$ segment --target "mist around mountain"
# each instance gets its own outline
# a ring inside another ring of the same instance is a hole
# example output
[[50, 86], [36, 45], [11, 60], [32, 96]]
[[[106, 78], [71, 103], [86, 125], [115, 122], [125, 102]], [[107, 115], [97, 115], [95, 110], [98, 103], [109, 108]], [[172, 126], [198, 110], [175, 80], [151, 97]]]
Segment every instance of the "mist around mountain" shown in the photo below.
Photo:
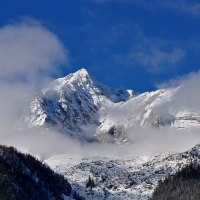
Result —
[[89, 141], [96, 141], [122, 144], [134, 140], [134, 131], [140, 128], [153, 129], [167, 129], [171, 130], [184, 129], [196, 129], [200, 128], [200, 108], [197, 99], [189, 100], [185, 93], [187, 89], [189, 95], [190, 91], [186, 88], [192, 83], [183, 84], [175, 87], [160, 89], [159, 90], [136, 95], [132, 90], [121, 90], [113, 89], [103, 85], [95, 80], [84, 68], [63, 78], [57, 79], [35, 96], [27, 108], [23, 118], [28, 127], [40, 127], [52, 129], [70, 136], [79, 140]]
[[[187, 79], [183, 84], [142, 94], [138, 94], [130, 90], [121, 90], [113, 89], [103, 85], [94, 79], [84, 68], [66, 77], [55, 80], [46, 86], [40, 91], [33, 94], [20, 104], [14, 103], [12, 98], [8, 98], [9, 105], [18, 105], [14, 110], [10, 109], [5, 100], [4, 104], [7, 111], [5, 120], [11, 126], [3, 126], [1, 136], [1, 143], [5, 145], [13, 145], [23, 152], [30, 153], [46, 163], [54, 170], [65, 177], [71, 185], [71, 190], [80, 192], [80, 196], [90, 199], [120, 199], [128, 198], [137, 199], [149, 199], [153, 193], [159, 181], [177, 172], [193, 160], [193, 153], [181, 154], [199, 143], [200, 139], [199, 130], [199, 114], [200, 110], [197, 103], [198, 93], [196, 99], [187, 100], [185, 95], [193, 81]], [[64, 188], [55, 188], [50, 192], [52, 185], [45, 188], [43, 182], [38, 194], [42, 198], [43, 192], [55, 195], [55, 199], [61, 198], [59, 191], [63, 192]], [[15, 182], [15, 173], [19, 181], [25, 176], [20, 170], [16, 172], [9, 168], [6, 181]], [[20, 198], [28, 198], [26, 193], [30, 188], [26, 188], [27, 184], [16, 183], [21, 189]], [[95, 186], [92, 193], [85, 187], [89, 177], [93, 178]], [[16, 188], [9, 185], [2, 194], [12, 194], [16, 194]], [[10, 115], [14, 112], [17, 117], [15, 121], [11, 120]], [[32, 179], [26, 177], [21, 181], [24, 183]], [[33, 188], [37, 189], [37, 183], [31, 182]], [[80, 198], [77, 193], [73, 193], [76, 198]], [[26, 162], [20, 160], [19, 165], [21, 170], [21, 163]], [[199, 152], [199, 146], [195, 151]], [[8, 192], [11, 187], [12, 193]], [[46, 174], [43, 170], [42, 174]], [[68, 195], [72, 195], [69, 191]]]
[[[40, 90], [35, 91], [27, 90], [27, 86], [20, 87], [12, 85], [7, 89], [2, 90], [1, 106], [3, 116], [1, 122], [1, 131], [0, 135], [2, 144], [15, 146], [20, 150], [24, 152], [31, 153], [43, 160], [55, 154], [61, 154], [68, 153], [72, 155], [88, 156], [103, 155], [109, 155], [121, 158], [133, 155], [139, 155], [170, 151], [182, 152], [191, 148], [200, 141], [199, 128], [199, 94], [197, 85], [199, 84], [198, 74], [193, 74], [170, 84], [156, 91], [139, 94], [131, 90], [113, 89], [102, 84], [97, 81], [90, 75], [86, 69], [82, 69], [65, 77], [51, 81]], [[114, 145], [116, 144], [126, 144], [124, 145]]]
[[[172, 175], [190, 163], [193, 158], [192, 154], [184, 158], [185, 154], [173, 154], [171, 151], [182, 152], [187, 150], [199, 143], [200, 139], [199, 131], [200, 125], [200, 110], [198, 102], [198, 94], [193, 93], [195, 98], [189, 101], [190, 88], [194, 81], [189, 79], [180, 85], [175, 85], [155, 91], [141, 94], [137, 94], [131, 90], [116, 90], [103, 85], [94, 79], [84, 68], [78, 71], [63, 78], [57, 79], [39, 93], [31, 100], [29, 105], [22, 118], [31, 130], [43, 130], [50, 137], [49, 131], [53, 129], [56, 139], [62, 147], [58, 150], [65, 155], [56, 157], [53, 156], [45, 161], [55, 170], [64, 175], [69, 179], [75, 189], [81, 192], [81, 195], [89, 199], [121, 199], [125, 198], [140, 199], [149, 199], [160, 180], [165, 179], [167, 176]], [[89, 177], [95, 181], [93, 195], [84, 187]], [[147, 162], [141, 160], [143, 155], [152, 155], [152, 159], [147, 159]], [[66, 139], [67, 143], [59, 141], [58, 137]], [[168, 152], [167, 156], [160, 154]], [[70, 167], [66, 166], [71, 160]], [[111, 177], [118, 177], [116, 180]]]

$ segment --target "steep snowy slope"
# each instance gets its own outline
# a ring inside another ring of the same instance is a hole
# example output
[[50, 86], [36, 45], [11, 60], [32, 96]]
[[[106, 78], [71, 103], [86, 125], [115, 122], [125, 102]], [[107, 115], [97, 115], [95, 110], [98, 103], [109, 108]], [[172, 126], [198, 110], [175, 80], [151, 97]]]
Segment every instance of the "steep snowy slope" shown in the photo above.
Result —
[[88, 73], [84, 68], [63, 78], [55, 80], [49, 87], [45, 89], [32, 100], [24, 118], [30, 127], [46, 127], [55, 129], [79, 139], [85, 139], [89, 141], [94, 140], [98, 140], [106, 142], [123, 143], [127, 142], [129, 140], [128, 136], [135, 127], [160, 127], [167, 126], [177, 128], [200, 128], [200, 104], [193, 105], [185, 101], [183, 95], [183, 86], [167, 89], [162, 89], [152, 92], [145, 93], [135, 96], [131, 90], [117, 90], [106, 87], [99, 83], [93, 78]]
[[49, 88], [45, 88], [38, 96], [34, 98], [26, 112], [24, 117], [26, 122], [31, 127], [39, 126], [50, 127], [60, 131], [71, 135], [80, 139], [86, 139], [91, 140], [95, 139], [93, 135], [85, 134], [83, 130], [89, 125], [89, 131], [93, 127], [99, 127], [99, 110], [106, 105], [111, 105], [119, 102], [128, 100], [129, 98], [133, 96], [133, 92], [130, 90], [125, 91], [121, 90], [117, 90], [104, 86], [91, 77], [85, 69], [81, 69], [75, 73], [69, 75], [63, 78], [58, 79], [53, 82]]
[[172, 127], [177, 129], [190, 128], [200, 128], [200, 107], [194, 107], [188, 103], [184, 104], [179, 97], [182, 91], [182, 87], [166, 89], [161, 89], [154, 92], [147, 92], [132, 98], [123, 103], [119, 103], [103, 107], [101, 110], [101, 114], [100, 121], [101, 123], [96, 132], [99, 138], [104, 137], [105, 134], [109, 133], [114, 135], [122, 141], [126, 141], [127, 137], [127, 134], [131, 134], [134, 128], [139, 127], [165, 127], [163, 126]]
[[[131, 199], [136, 200], [148, 200], [151, 196], [157, 185], [158, 181], [162, 180], [169, 175], [173, 174], [191, 162], [195, 162], [200, 163], [200, 145], [197, 145], [190, 150], [183, 153], [169, 153], [136, 157], [119, 159], [104, 157], [94, 157], [79, 159], [72, 158], [70, 155], [62, 155], [54, 156], [45, 161], [50, 166], [56, 171], [62, 174], [68, 178], [73, 188], [79, 191], [81, 195], [86, 197], [86, 199], [92, 199], [127, 200]], [[95, 186], [92, 193], [85, 187], [89, 176], [94, 180]]]

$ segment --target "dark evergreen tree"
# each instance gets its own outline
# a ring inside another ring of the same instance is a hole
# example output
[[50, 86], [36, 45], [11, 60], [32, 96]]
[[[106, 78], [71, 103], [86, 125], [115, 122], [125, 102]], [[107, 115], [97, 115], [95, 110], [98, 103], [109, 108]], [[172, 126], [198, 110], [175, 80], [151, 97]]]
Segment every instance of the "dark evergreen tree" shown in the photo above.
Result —
[[[58, 174], [53, 171], [47, 166], [43, 164], [33, 157], [27, 154], [23, 154], [18, 152], [12, 147], [0, 146], [0, 200], [63, 200], [63, 195], [68, 196], [72, 194], [72, 189], [70, 185], [66, 179], [62, 176]], [[73, 193], [77, 195], [77, 199], [81, 199], [77, 193]]]
[[165, 181], [159, 183], [153, 195], [152, 200], [200, 200], [200, 166], [198, 163], [194, 162], [184, 168], [180, 171], [175, 174], [170, 176], [164, 180]]
[[90, 188], [91, 195], [92, 194], [93, 194], [92, 190], [95, 186], [95, 183], [93, 179], [89, 176], [89, 177], [86, 183], [86, 188]]

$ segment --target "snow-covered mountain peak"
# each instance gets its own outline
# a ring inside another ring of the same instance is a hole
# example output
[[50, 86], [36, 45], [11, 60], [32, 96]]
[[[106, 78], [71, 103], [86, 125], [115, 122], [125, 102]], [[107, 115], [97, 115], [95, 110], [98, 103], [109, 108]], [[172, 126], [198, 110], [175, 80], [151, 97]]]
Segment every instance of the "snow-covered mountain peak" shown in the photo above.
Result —
[[129, 130], [140, 127], [158, 127], [167, 126], [175, 128], [200, 128], [200, 108], [186, 101], [184, 91], [181, 87], [162, 89], [156, 91], [144, 93], [136, 96], [132, 90], [123, 90], [110, 88], [98, 82], [88, 73], [86, 69], [81, 69], [76, 72], [69, 75], [63, 78], [56, 79], [50, 86], [42, 91], [42, 94], [38, 94], [30, 104], [29, 113], [25, 115], [25, 120], [29, 125], [30, 127], [41, 126], [54, 128], [60, 131], [78, 138], [93, 140], [108, 141], [119, 143], [123, 143], [128, 141]]
[[72, 73], [63, 78], [60, 78], [64, 81], [69, 82], [77, 81], [82, 82], [82, 83], [87, 82], [87, 81], [92, 79], [87, 70], [83, 68], [79, 70], [74, 73]]
[[103, 85], [90, 76], [86, 69], [81, 69], [76, 72], [72, 73], [65, 77], [57, 79], [51, 84], [46, 88], [42, 90], [42, 94], [38, 94], [33, 100], [30, 104], [29, 113], [25, 115], [25, 120], [29, 125], [30, 127], [41, 126], [50, 127], [58, 129], [58, 130], [76, 137], [81, 138], [85, 137], [81, 132], [84, 126], [93, 125], [98, 126], [99, 124], [100, 109], [108, 105], [112, 105], [122, 101], [126, 101], [133, 96], [133, 91], [129, 90], [123, 90], [113, 89]]
[[57, 91], [61, 90], [66, 87], [78, 85], [80, 87], [86, 87], [86, 86], [91, 88], [98, 84], [96, 82], [90, 75], [87, 71], [86, 69], [82, 68], [74, 73], [70, 73], [70, 74], [62, 78], [59, 78], [54, 81], [49, 87], [43, 90], [43, 92], [45, 92], [49, 90], [57, 90]]
[[125, 101], [131, 98], [135, 95], [133, 91], [131, 90], [114, 89], [104, 85], [99, 82], [93, 77], [90, 75], [86, 69], [82, 68], [74, 73], [71, 73], [65, 77], [61, 78], [59, 78], [54, 81], [47, 87], [42, 90], [43, 95], [44, 95], [48, 94], [53, 92], [52, 91], [62, 94], [67, 91], [76, 91], [76, 93], [85, 93], [86, 97], [89, 94], [94, 101], [94, 104], [97, 106], [104, 104], [117, 103], [123, 101]]
[[79, 76], [83, 78], [86, 77], [90, 76], [88, 72], [85, 68], [81, 68], [81, 69], [77, 71], [74, 73], [72, 74], [75, 76]]

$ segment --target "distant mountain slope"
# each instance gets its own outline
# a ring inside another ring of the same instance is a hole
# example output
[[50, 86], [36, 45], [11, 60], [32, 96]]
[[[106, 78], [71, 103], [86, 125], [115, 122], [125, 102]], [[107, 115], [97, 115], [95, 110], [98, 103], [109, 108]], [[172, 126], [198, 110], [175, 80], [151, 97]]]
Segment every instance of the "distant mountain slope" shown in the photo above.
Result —
[[120, 90], [112, 89], [102, 85], [89, 75], [85, 69], [80, 70], [63, 78], [55, 80], [48, 88], [46, 88], [32, 100], [24, 115], [23, 120], [27, 123], [29, 127], [46, 127], [54, 129], [82, 140], [97, 140], [105, 142], [123, 143], [128, 141], [128, 131], [133, 128], [150, 126], [151, 127], [158, 127], [167, 126], [179, 129], [188, 128], [200, 128], [200, 106], [194, 106], [183, 99], [182, 94], [184, 92], [182, 86], [169, 89], [162, 89], [152, 92], [148, 92], [135, 96], [132, 90]]
[[[200, 163], [200, 145], [197, 145], [184, 153], [168, 153], [135, 157], [134, 156], [126, 158], [126, 155], [120, 159], [109, 157], [84, 157], [82, 160], [73, 158], [73, 163], [72, 160], [71, 155], [62, 155], [54, 156], [45, 161], [50, 166], [56, 171], [66, 176], [74, 189], [79, 191], [81, 195], [86, 197], [86, 199], [91, 200], [107, 199], [110, 200], [127, 200], [131, 199], [136, 200], [149, 200], [157, 186], [158, 182], [175, 173], [191, 163]], [[89, 176], [94, 180], [95, 186], [92, 193], [85, 187]], [[199, 180], [199, 175], [195, 173], [194, 177]], [[182, 179], [178, 182], [181, 184]], [[173, 200], [180, 200], [177, 198]], [[198, 198], [193, 200], [199, 200]]]
[[180, 199], [183, 200], [196, 200], [200, 199], [200, 164], [195, 163], [191, 163], [191, 164], [185, 167], [180, 171], [175, 174], [170, 176], [162, 182], [159, 183], [153, 195], [153, 196], [152, 200], [169, 200], [167, 199], [174, 200]]
[[[54, 172], [48, 167], [37, 160], [33, 157], [29, 155], [25, 155], [16, 151], [13, 147], [0, 146], [0, 199], [3, 200], [63, 200], [68, 197], [73, 196], [73, 192], [71, 187], [67, 180], [63, 176], [59, 175]], [[74, 193], [74, 196], [79, 196]]]

